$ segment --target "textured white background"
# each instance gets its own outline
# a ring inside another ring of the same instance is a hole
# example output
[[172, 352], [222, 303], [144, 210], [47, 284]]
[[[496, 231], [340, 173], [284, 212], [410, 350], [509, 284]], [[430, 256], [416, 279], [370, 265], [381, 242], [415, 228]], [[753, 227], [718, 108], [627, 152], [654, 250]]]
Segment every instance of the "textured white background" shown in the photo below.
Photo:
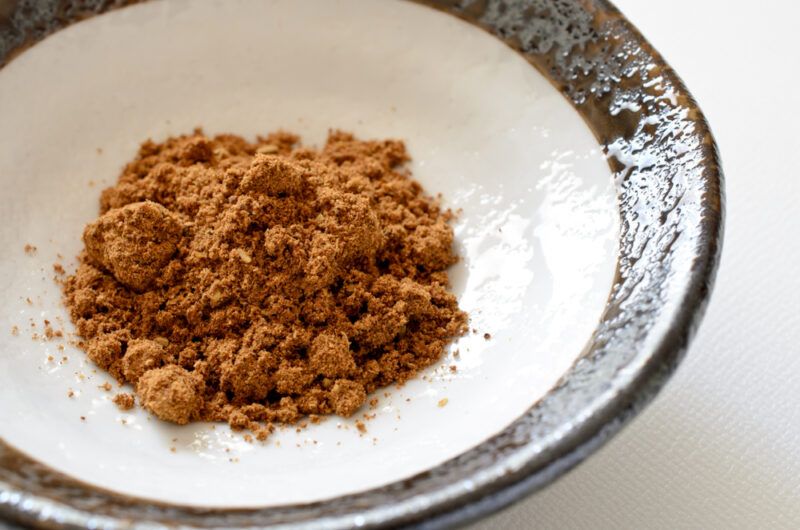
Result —
[[762, 0], [758, 2], [711, 0], [615, 0], [617, 5], [666, 58], [684, 80], [706, 114], [719, 145], [726, 177], [727, 213], [724, 249], [716, 287], [705, 319], [682, 367], [653, 404], [599, 453], [547, 489], [472, 528], [551, 529], [800, 528], [800, 172], [797, 165], [800, 152], [800, 64], [797, 25], [800, 20], [800, 3], [788, 0]]

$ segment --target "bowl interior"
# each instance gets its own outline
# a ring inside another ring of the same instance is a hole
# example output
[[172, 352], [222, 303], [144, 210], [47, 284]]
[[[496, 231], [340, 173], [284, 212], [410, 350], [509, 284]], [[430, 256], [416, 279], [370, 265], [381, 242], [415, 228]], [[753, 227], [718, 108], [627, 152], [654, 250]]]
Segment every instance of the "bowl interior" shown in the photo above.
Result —
[[[222, 2], [147, 2], [82, 22], [53, 35], [0, 70], [0, 239], [0, 331], [0, 438], [55, 469], [93, 485], [129, 495], [184, 505], [224, 507], [267, 506], [308, 502], [369, 489], [419, 473], [460, 454], [503, 429], [546, 393], [581, 354], [598, 321], [614, 277], [619, 214], [610, 169], [595, 139], [575, 110], [529, 63], [494, 37], [456, 18], [413, 3], [360, 0], [259, 1], [237, 0]], [[223, 425], [168, 426], [138, 409], [122, 414], [99, 385], [111, 380], [66, 341], [42, 339], [45, 318], [57, 329], [72, 330], [53, 279], [55, 261], [72, 271], [83, 225], [96, 215], [100, 189], [114, 182], [122, 165], [133, 157], [141, 140], [189, 132], [199, 125], [208, 133], [230, 132], [251, 137], [282, 128], [301, 134], [305, 144], [320, 145], [331, 126], [352, 131], [362, 138], [404, 138], [413, 157], [412, 172], [432, 194], [441, 193], [446, 206], [462, 211], [456, 222], [457, 248], [463, 259], [451, 272], [453, 285], [476, 330], [453, 345], [440, 364], [405, 386], [377, 392], [378, 403], [363, 435], [354, 428], [353, 419], [331, 418], [300, 432], [280, 430], [264, 444], [249, 443]]]

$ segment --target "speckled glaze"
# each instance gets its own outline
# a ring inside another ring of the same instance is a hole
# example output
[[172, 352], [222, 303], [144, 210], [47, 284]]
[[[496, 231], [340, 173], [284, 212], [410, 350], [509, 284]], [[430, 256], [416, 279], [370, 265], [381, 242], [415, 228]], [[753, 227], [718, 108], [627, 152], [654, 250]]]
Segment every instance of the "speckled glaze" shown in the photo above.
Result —
[[[706, 304], [719, 257], [722, 228], [722, 176], [714, 141], [701, 113], [675, 73], [613, 6], [603, 0], [438, 0], [425, 3], [479, 25], [520, 52], [571, 100], [606, 149], [617, 180], [621, 221], [618, 272], [604, 315], [582, 357], [549, 394], [503, 431], [481, 445], [429, 471], [385, 487], [318, 503], [253, 510], [207, 510], [155, 504], [92, 488], [33, 461], [0, 441], [0, 514], [22, 524], [49, 527], [117, 528], [142, 527], [285, 527], [298, 528], [403, 527], [441, 528], [463, 523], [499, 509], [555, 479], [597, 449], [656, 394], [680, 361]], [[131, 2], [120, 1], [0, 0], [0, 64], [51, 32], [79, 19]]]

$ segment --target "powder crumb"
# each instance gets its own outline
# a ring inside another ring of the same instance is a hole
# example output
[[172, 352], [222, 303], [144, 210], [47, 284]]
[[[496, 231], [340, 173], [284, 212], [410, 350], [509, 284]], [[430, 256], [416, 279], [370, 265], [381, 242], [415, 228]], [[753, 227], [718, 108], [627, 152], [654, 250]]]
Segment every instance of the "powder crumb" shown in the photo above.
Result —
[[59, 263], [54, 263], [53, 268], [55, 273], [60, 276], [65, 274], [66, 272], [63, 266]]
[[450, 372], [453, 373], [457, 373], [458, 369], [457, 365], [451, 365], [449, 368]]
[[36, 246], [30, 244], [26, 244], [24, 247], [24, 252], [28, 255], [32, 255], [36, 254], [38, 250]]
[[377, 398], [373, 398], [369, 400], [369, 406], [372, 408], [376, 408], [378, 405], [379, 404], [379, 400]]
[[161, 419], [182, 425], [197, 417], [200, 412], [202, 404], [202, 397], [200, 393], [202, 382], [199, 375], [176, 365], [169, 365], [164, 367], [148, 370], [139, 378], [136, 388], [142, 404], [146, 409]]
[[252, 262], [252, 258], [247, 251], [240, 248], [232, 250], [232, 255], [233, 255], [243, 262], [243, 263], [248, 264]]
[[484, 333], [483, 338], [488, 341], [489, 340], [491, 339], [491, 334], [489, 333]]
[[18, 336], [19, 334], [19, 328], [17, 325], [13, 325], [11, 328], [11, 335], [14, 336]]
[[440, 400], [439, 400], [437, 405], [441, 408], [446, 406], [447, 405], [449, 401], [448, 398], [444, 398]]
[[52, 355], [48, 355], [47, 360], [49, 362], [53, 362], [54, 360], [54, 356]]
[[107, 392], [111, 391], [112, 389], [112, 385], [108, 382], [106, 382], [101, 385], [98, 386], [98, 388]]
[[[268, 424], [265, 426], [261, 426], [255, 429], [256, 439], [261, 442], [265, 441], [272, 432], [273, 432], [274, 428], [272, 424]], [[279, 446], [280, 442], [278, 441], [277, 445]]]
[[227, 421], [233, 428], [251, 430], [258, 440], [268, 437], [273, 424], [296, 424], [305, 417], [352, 416], [368, 402], [367, 394], [392, 384], [400, 385], [440, 359], [449, 341], [467, 331], [467, 315], [458, 308], [456, 297], [448, 291], [447, 269], [458, 260], [453, 250], [452, 212], [443, 210], [409, 175], [405, 146], [398, 140], [360, 141], [348, 133], [333, 131], [321, 150], [300, 147], [298, 137], [285, 132], [273, 133], [252, 143], [231, 134], [208, 137], [198, 130], [194, 134], [141, 145], [137, 158], [125, 167], [117, 183], [101, 193], [100, 216], [85, 228], [77, 272], [62, 281], [66, 303], [84, 349], [90, 359], [120, 382], [134, 385], [141, 405], [160, 419], [180, 424], [196, 421]]
[[26, 297], [25, 300], [28, 305], [33, 305], [33, 301], [28, 297]]
[[277, 145], [269, 144], [265, 144], [260, 146], [256, 149], [256, 153], [261, 154], [277, 154], [280, 150]]
[[171, 445], [170, 450], [173, 454], [174, 453], [177, 451], [176, 447], [172, 446]]
[[68, 389], [67, 395], [69, 398], [73, 398], [75, 395], [75, 393], [73, 389]]
[[47, 340], [51, 340], [55, 338], [62, 338], [64, 333], [60, 330], [55, 330], [51, 324], [49, 320], [44, 320], [44, 336]]
[[135, 399], [133, 395], [129, 393], [119, 393], [114, 396], [112, 400], [117, 406], [120, 410], [125, 411], [131, 410], [135, 404]]
[[357, 429], [361, 434], [365, 434], [367, 432], [366, 425], [360, 420], [356, 420], [355, 423]]
[[454, 350], [453, 355], [454, 359], [459, 359], [460, 357], [460, 351], [461, 350], [458, 349]]
[[82, 421], [86, 421], [86, 417], [84, 416], [80, 416], [80, 420]]

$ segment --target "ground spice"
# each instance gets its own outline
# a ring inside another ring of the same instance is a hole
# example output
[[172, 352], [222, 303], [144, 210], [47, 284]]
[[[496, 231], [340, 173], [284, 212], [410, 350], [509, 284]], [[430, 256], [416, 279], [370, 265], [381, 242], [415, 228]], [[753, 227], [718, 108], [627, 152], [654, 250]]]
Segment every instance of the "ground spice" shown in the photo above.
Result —
[[[321, 151], [301, 147], [293, 134], [275, 133], [251, 143], [231, 134], [208, 138], [198, 130], [195, 134], [142, 145], [136, 159], [125, 167], [116, 185], [101, 192], [101, 216], [86, 227], [78, 271], [63, 281], [66, 303], [88, 356], [120, 382], [133, 384], [141, 405], [160, 418], [180, 424], [196, 421], [226, 421], [235, 429], [252, 429], [263, 440], [274, 422], [293, 423], [306, 415], [354, 415], [375, 388], [403, 382], [439, 359], [448, 341], [467, 331], [467, 318], [448, 289], [447, 268], [458, 260], [452, 250], [451, 214], [428, 196], [403, 166], [408, 157], [402, 141], [360, 141], [344, 132], [332, 132]], [[133, 396], [119, 395], [114, 401], [123, 408], [133, 405]]]
[[119, 393], [114, 396], [112, 401], [120, 408], [120, 410], [126, 411], [132, 409], [135, 404], [135, 399], [133, 395], [128, 393]]

